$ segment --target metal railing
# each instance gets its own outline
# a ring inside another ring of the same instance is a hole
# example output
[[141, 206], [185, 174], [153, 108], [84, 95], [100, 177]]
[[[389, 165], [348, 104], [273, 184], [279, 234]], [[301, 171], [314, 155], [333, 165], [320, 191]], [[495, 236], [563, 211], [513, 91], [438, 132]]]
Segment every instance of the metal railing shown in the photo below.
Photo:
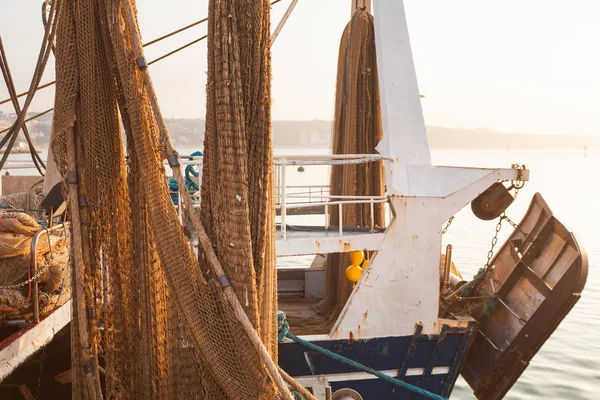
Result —
[[[36, 232], [32, 239], [30, 249], [30, 264], [31, 274], [34, 278], [38, 275], [37, 254], [37, 246], [40, 239], [43, 235], [46, 235], [49, 242], [50, 257], [52, 257], [52, 246], [50, 242], [49, 235], [54, 232], [62, 230], [66, 234], [69, 223], [65, 222], [54, 226], [50, 228], [46, 228]], [[40, 319], [39, 310], [39, 277], [32, 281], [32, 293], [33, 315], [34, 322], [38, 323]]]
[[[274, 187], [275, 207], [279, 212], [282, 238], [286, 239], [286, 223], [289, 209], [295, 209], [323, 207], [324, 223], [325, 229], [329, 230], [329, 215], [331, 206], [336, 206], [339, 220], [339, 236], [343, 235], [343, 205], [351, 205], [370, 204], [370, 227], [372, 232], [375, 228], [374, 213], [376, 204], [387, 204], [388, 200], [386, 196], [353, 196], [331, 195], [327, 185], [287, 185], [287, 175], [286, 168], [292, 166], [315, 166], [356, 165], [376, 162], [386, 160], [384, 156], [373, 154], [345, 154], [343, 155], [286, 155], [273, 157], [274, 173]], [[196, 156], [180, 155], [180, 165], [189, 165], [202, 167], [203, 156]], [[181, 197], [189, 195], [186, 188], [178, 188], [179, 201], [178, 211], [181, 219]], [[25, 168], [24, 163], [12, 167], [20, 169]], [[200, 207], [200, 201], [198, 198], [194, 203], [194, 207]], [[4, 169], [11, 169], [10, 165]], [[201, 183], [201, 174], [199, 178]]]
[[338, 220], [338, 235], [343, 237], [343, 213], [344, 205], [351, 205], [370, 204], [370, 223], [371, 233], [376, 229], [374, 220], [375, 204], [385, 204], [389, 201], [386, 196], [355, 196], [331, 195], [328, 186], [320, 185], [288, 186], [286, 168], [290, 166], [317, 165], [348, 165], [369, 163], [384, 160], [382, 156], [370, 154], [358, 154], [356, 155], [333, 155], [317, 156], [307, 155], [274, 157], [275, 177], [275, 206], [280, 212], [281, 239], [286, 240], [287, 236], [287, 210], [320, 207], [324, 207], [324, 224], [325, 230], [329, 230], [329, 217], [330, 207], [337, 206]]

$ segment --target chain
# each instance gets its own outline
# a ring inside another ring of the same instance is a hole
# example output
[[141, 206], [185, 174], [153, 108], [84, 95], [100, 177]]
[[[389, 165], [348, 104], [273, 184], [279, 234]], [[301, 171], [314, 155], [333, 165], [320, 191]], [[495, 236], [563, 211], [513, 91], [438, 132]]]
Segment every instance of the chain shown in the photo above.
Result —
[[525, 182], [522, 178], [522, 173], [526, 168], [527, 167], [523, 164], [524, 165], [516, 164], [512, 164], [512, 168], [517, 170], [517, 179], [511, 181], [511, 185], [509, 189], [513, 188], [514, 189], [515, 189], [514, 199], [516, 199], [520, 189], [521, 189], [525, 186]]
[[448, 229], [453, 221], [454, 217], [455, 216], [451, 216], [446, 223], [446, 224], [442, 230], [441, 234], [444, 235], [448, 230]]
[[0, 286], [0, 289], [17, 289], [28, 285], [36, 280], [49, 268], [52, 261], [51, 259], [48, 259], [42, 268], [38, 270], [36, 274], [32, 277], [25, 281], [17, 284], [4, 286]]
[[504, 212], [500, 217], [495, 229], [495, 234], [491, 241], [491, 246], [489, 252], [488, 250], [487, 260], [483, 268], [485, 270], [489, 269], [491, 261], [494, 255], [494, 249], [498, 241], [498, 236], [501, 230], [502, 226], [502, 221], [506, 218]]
[[526, 239], [530, 236], [525, 232], [520, 229], [519, 225], [512, 221], [508, 216], [504, 215], [502, 218], [508, 222], [514, 229], [522, 233]]
[[[18, 289], [22, 287], [26, 286], [35, 281], [45, 272], [47, 271], [51, 264], [54, 258], [52, 248], [50, 237], [50, 233], [46, 227], [46, 235], [48, 239], [49, 253], [49, 259], [44, 263], [43, 267], [38, 270], [34, 276], [23, 282], [11, 285], [4, 286], [0, 286], [0, 289]], [[35, 257], [36, 255], [34, 254], [31, 256]]]

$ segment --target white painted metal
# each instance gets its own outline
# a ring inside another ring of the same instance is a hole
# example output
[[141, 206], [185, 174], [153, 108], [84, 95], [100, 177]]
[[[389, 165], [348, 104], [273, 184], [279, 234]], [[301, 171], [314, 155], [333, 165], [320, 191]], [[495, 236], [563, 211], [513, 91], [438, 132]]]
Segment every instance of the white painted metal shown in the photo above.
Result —
[[287, 210], [286, 205], [286, 158], [282, 158], [282, 164], [280, 173], [281, 185], [281, 214], [280, 212], [281, 230], [282, 240], [286, 241], [286, 231], [287, 227], [286, 222], [286, 214]]
[[[14, 370], [31, 356], [46, 345], [53, 339], [54, 335], [69, 323], [71, 319], [71, 300], [70, 300], [42, 320], [36, 325], [27, 330], [20, 336], [14, 340], [0, 351], [0, 382], [10, 375]], [[10, 338], [5, 340], [11, 340]]]
[[[421, 105], [415, 70], [406, 21], [403, 0], [374, 0], [374, 15], [378, 70], [384, 139], [376, 149], [383, 155], [395, 159], [405, 165], [430, 165], [431, 161]], [[388, 175], [392, 170], [388, 169]]]
[[[344, 373], [324, 374], [328, 382], [341, 382], [361, 380], [368, 380], [381, 379], [376, 376], [365, 372], [353, 372], [349, 373]], [[301, 385], [305, 387], [312, 387], [311, 384], [314, 384], [314, 380], [319, 377], [311, 374], [306, 376], [295, 376], [294, 379]], [[424, 372], [424, 368], [407, 368], [405, 376], [421, 376]], [[447, 366], [433, 367], [431, 374], [436, 375], [447, 374], [451, 368]], [[398, 369], [392, 370], [380, 370], [379, 372], [392, 377], [396, 378], [398, 374]]]
[[374, 251], [379, 249], [381, 245], [385, 235], [384, 233], [367, 233], [358, 235], [346, 236], [320, 237], [314, 237], [290, 239], [280, 239], [276, 241], [276, 253], [278, 257], [284, 256], [319, 254], [323, 254], [345, 252], [357, 250], [365, 250]]
[[[428, 146], [402, 0], [375, 0], [375, 30], [381, 95], [384, 138], [377, 148], [380, 153], [394, 161], [386, 161], [386, 186], [393, 218], [377, 252], [359, 281], [330, 333], [332, 338], [363, 338], [410, 335], [414, 332], [415, 324], [422, 323], [424, 333], [434, 333], [439, 327], [438, 313], [439, 293], [439, 267], [441, 248], [441, 227], [444, 222], [498, 180], [516, 180], [519, 172], [514, 169], [487, 169], [432, 166]], [[528, 180], [528, 171], [520, 178]]]

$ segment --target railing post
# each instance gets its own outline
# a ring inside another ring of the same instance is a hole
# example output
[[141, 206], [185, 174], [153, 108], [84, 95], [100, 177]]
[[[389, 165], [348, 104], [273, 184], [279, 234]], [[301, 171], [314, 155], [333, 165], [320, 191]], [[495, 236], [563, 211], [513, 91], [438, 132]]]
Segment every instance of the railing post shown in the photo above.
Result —
[[280, 214], [281, 218], [281, 236], [283, 240], [286, 240], [286, 181], [286, 159], [282, 157], [281, 164], [281, 210]]
[[375, 225], [374, 222], [374, 202], [372, 197], [370, 200], [370, 224], [371, 232], [375, 231], [374, 230]]
[[[40, 319], [39, 314], [39, 296], [38, 291], [39, 287], [38, 283], [38, 279], [34, 279], [32, 286], [32, 292], [33, 314], [33, 318], [35, 323], [39, 322]], [[32, 251], [30, 255], [30, 260], [31, 276], [35, 276], [37, 273], [37, 259], [36, 255], [37, 239], [37, 234], [32, 243], [31, 247]]]
[[328, 231], [329, 227], [329, 210], [328, 208], [329, 198], [328, 198], [324, 200], [325, 205], [324, 207], [325, 225], [325, 230]]
[[339, 235], [342, 236], [343, 234], [343, 206], [341, 202], [338, 204], [339, 208]]

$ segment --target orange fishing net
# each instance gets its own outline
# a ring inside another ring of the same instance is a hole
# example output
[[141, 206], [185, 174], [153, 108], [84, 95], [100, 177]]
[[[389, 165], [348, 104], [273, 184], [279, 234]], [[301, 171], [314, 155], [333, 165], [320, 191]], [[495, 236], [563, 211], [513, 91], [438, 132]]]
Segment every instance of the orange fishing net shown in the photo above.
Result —
[[[235, 306], [210, 265], [214, 251], [252, 325], [274, 358], [276, 349], [276, 278], [274, 260], [270, 110], [269, 1], [213, 0], [209, 1], [207, 117], [201, 219], [211, 242], [210, 248], [200, 246], [200, 258], [195, 254], [169, 196], [163, 160], [173, 153], [141, 51], [141, 41], [132, 0], [62, 0], [58, 25], [56, 52], [57, 86], [52, 145], [58, 168], [62, 173], [73, 224], [73, 295], [72, 350], [73, 396], [78, 399], [137, 398], [275, 399], [285, 395], [274, 382], [281, 380], [241, 322]], [[201, 225], [194, 224], [200, 238], [205, 234]], [[187, 213], [196, 221], [195, 210], [188, 206]]]

